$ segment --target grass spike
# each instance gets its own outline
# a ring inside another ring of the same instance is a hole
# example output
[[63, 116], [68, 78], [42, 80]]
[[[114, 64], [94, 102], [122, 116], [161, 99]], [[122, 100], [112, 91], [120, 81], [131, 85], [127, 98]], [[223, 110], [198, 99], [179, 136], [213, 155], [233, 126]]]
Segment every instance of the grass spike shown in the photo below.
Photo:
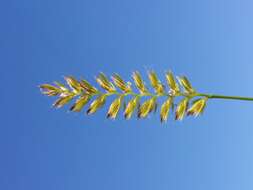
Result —
[[[101, 91], [87, 81], [83, 79], [79, 81], [75, 78], [71, 76], [63, 77], [70, 88], [59, 82], [54, 82], [54, 86], [46, 83], [39, 86], [41, 93], [47, 96], [58, 96], [58, 99], [53, 103], [53, 107], [59, 108], [69, 103], [72, 99], [76, 99], [75, 103], [71, 106], [70, 110], [76, 112], [80, 112], [87, 103], [92, 100], [91, 104], [86, 112], [89, 115], [94, 113], [104, 105], [108, 96], [116, 96], [116, 99], [111, 103], [106, 116], [109, 118], [115, 119], [122, 104], [124, 109], [124, 116], [126, 119], [130, 119], [136, 109], [139, 118], [146, 118], [150, 112], [155, 111], [158, 106], [157, 99], [163, 97], [167, 99], [162, 104], [160, 110], [160, 118], [161, 122], [166, 121], [171, 112], [175, 112], [175, 120], [182, 120], [186, 114], [189, 115], [198, 116], [203, 113], [208, 100], [215, 99], [232, 100], [253, 101], [253, 97], [230, 96], [211, 94], [200, 93], [193, 88], [189, 80], [184, 76], [177, 78], [183, 90], [181, 90], [171, 71], [165, 73], [165, 77], [170, 90], [166, 92], [164, 87], [154, 71], [148, 72], [148, 76], [151, 86], [155, 89], [155, 93], [149, 92], [139, 72], [135, 71], [132, 75], [132, 78], [139, 92], [135, 92], [131, 87], [131, 81], [125, 81], [117, 74], [112, 75], [112, 82], [101, 72], [96, 78], [97, 83], [105, 90]], [[123, 102], [123, 99], [128, 96], [132, 98], [127, 103]], [[145, 97], [148, 99], [141, 104], [140, 103], [141, 99]], [[116, 85], [120, 90], [119, 92], [115, 87]], [[173, 105], [177, 105], [175, 111]], [[181, 97], [181, 101], [176, 101]], [[187, 107], [191, 104], [190, 108]]]

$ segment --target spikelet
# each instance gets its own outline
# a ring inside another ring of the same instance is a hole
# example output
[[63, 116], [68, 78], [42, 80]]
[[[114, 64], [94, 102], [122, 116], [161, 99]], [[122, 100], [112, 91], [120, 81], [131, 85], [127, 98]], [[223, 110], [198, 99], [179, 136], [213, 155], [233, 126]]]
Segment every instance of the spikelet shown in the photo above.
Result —
[[184, 118], [185, 114], [186, 111], [188, 106], [189, 98], [185, 97], [187, 98], [185, 98], [180, 102], [179, 103], [176, 109], [176, 113], [174, 114], [176, 114], [175, 119], [178, 120], [182, 120]]
[[110, 106], [108, 111], [107, 114], [107, 118], [115, 119], [117, 115], [120, 108], [123, 97], [122, 95], [120, 96], [114, 100]]
[[193, 88], [191, 84], [188, 79], [184, 76], [180, 77], [178, 77], [178, 79], [180, 83], [183, 87], [186, 93], [190, 94], [194, 94], [196, 92]]
[[150, 71], [148, 74], [151, 85], [155, 90], [156, 94], [163, 94], [164, 92], [164, 88], [161, 82], [158, 78], [155, 72], [154, 71]]
[[87, 104], [90, 98], [90, 96], [88, 95], [84, 95], [82, 96], [78, 99], [76, 101], [72, 107], [71, 106], [70, 111], [79, 112], [80, 112], [85, 105], [86, 104]]
[[137, 96], [136, 96], [130, 100], [126, 106], [124, 113], [125, 120], [126, 119], [130, 119], [139, 101], [139, 97]]
[[138, 73], [140, 72], [135, 71], [134, 73], [133, 71], [132, 77], [134, 81], [136, 86], [139, 90], [141, 94], [147, 93], [148, 92], [142, 79], [140, 74]]
[[69, 102], [74, 96], [74, 94], [70, 93], [68, 94], [67, 94], [64, 96], [62, 96], [54, 102], [53, 107], [58, 108], [62, 107], [63, 106]]
[[101, 95], [96, 99], [92, 102], [89, 108], [86, 113], [89, 115], [94, 113], [105, 104], [105, 102], [107, 95], [103, 94]]
[[61, 83], [56, 81], [55, 82], [54, 81], [55, 85], [57, 85], [61, 91], [62, 92], [67, 92], [70, 90]]
[[40, 90], [41, 90], [42, 94], [49, 96], [55, 96], [59, 94], [60, 94], [61, 90], [56, 87], [49, 84], [43, 84], [39, 86]]
[[176, 81], [175, 80], [175, 79], [171, 71], [170, 71], [166, 73], [166, 77], [168, 85], [169, 85], [171, 94], [173, 95], [177, 95], [180, 91], [179, 87]]
[[203, 113], [205, 106], [206, 106], [207, 98], [199, 98], [201, 99], [197, 99], [193, 104], [191, 107], [191, 108], [188, 109], [187, 114], [188, 115], [194, 115], [195, 117]]
[[123, 91], [123, 92], [128, 93], [132, 91], [131, 88], [130, 83], [128, 84], [126, 84], [122, 78], [119, 76], [121, 75], [115, 74], [112, 76], [112, 79], [115, 85]]
[[81, 92], [82, 89], [81, 88], [80, 84], [74, 77], [70, 76], [65, 76], [67, 77], [64, 77], [67, 83], [73, 91], [73, 93], [77, 94]]
[[156, 102], [156, 98], [154, 97], [151, 98], [147, 100], [139, 107], [138, 114], [138, 118], [143, 118], [147, 117], [148, 114], [153, 110], [154, 110]]
[[83, 88], [86, 92], [88, 94], [92, 95], [98, 93], [98, 90], [94, 87], [87, 81], [83, 79], [80, 81], [80, 85], [82, 89]]
[[115, 92], [116, 90], [113, 84], [109, 81], [105, 75], [101, 72], [97, 78], [96, 79], [97, 83], [104, 89], [109, 92]]
[[169, 113], [170, 109], [172, 108], [173, 102], [173, 97], [169, 96], [166, 101], [162, 104], [160, 114], [160, 121], [163, 122], [167, 120]]

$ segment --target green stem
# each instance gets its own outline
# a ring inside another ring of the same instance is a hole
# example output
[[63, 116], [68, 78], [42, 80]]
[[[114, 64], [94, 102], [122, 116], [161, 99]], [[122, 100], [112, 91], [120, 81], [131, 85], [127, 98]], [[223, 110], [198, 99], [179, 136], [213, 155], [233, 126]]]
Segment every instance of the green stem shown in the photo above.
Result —
[[226, 96], [222, 95], [210, 94], [197, 94], [197, 96], [202, 96], [206, 97], [210, 99], [225, 99], [238, 100], [249, 101], [253, 101], [253, 97], [249, 97], [235, 96]]

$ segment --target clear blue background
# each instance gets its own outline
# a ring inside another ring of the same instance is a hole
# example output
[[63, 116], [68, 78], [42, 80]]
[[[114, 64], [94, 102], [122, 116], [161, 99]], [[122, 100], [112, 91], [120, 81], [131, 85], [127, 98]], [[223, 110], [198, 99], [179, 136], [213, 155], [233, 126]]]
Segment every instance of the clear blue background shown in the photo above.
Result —
[[252, 0], [160, 0], [153, 1], [141, 0], [89, 0], [9, 0], [0, 2], [1, 40], [0, 47], [1, 81], [0, 184], [2, 190], [107, 190], [166, 190], [170, 189], [185, 190], [221, 190], [225, 189], [236, 190], [247, 190], [253, 188], [253, 103], [237, 101], [210, 100], [208, 104], [205, 114], [198, 118], [187, 118], [181, 122], [175, 122], [172, 118], [165, 124], [160, 124], [158, 113], [145, 120], [132, 119], [126, 122], [121, 115], [115, 122], [105, 118], [108, 105], [93, 116], [89, 117], [84, 114], [67, 113], [67, 107], [56, 111], [50, 107], [55, 98], [48, 98], [41, 95], [36, 85], [57, 80], [63, 81], [63, 75], [73, 75], [79, 78], [83, 77], [94, 82], [94, 77], [100, 70], [109, 75], [116, 72], [128, 80], [133, 70], [139, 70], [144, 76], [147, 69], [154, 69], [164, 82], [164, 72], [170, 68], [176, 74], [189, 76], [194, 86], [203, 92], [233, 95], [253, 96], [253, 65], [253, 23]]

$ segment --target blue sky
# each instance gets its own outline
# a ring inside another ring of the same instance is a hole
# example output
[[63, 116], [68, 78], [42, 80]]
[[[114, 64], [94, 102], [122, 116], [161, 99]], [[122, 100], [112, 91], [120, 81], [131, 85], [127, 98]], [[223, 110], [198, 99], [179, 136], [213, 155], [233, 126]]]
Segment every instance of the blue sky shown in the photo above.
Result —
[[248, 102], [212, 100], [208, 102], [205, 114], [198, 118], [187, 118], [181, 122], [175, 122], [172, 118], [165, 124], [160, 124], [158, 115], [153, 115], [145, 120], [132, 119], [126, 122], [121, 115], [116, 121], [107, 120], [105, 116], [108, 105], [93, 116], [89, 117], [84, 114], [67, 113], [67, 107], [56, 111], [50, 107], [55, 98], [48, 98], [41, 95], [37, 86], [44, 82], [63, 81], [63, 75], [72, 75], [94, 81], [94, 77], [100, 70], [108, 75], [117, 72], [129, 81], [132, 71], [139, 70], [145, 77], [146, 70], [153, 68], [164, 82], [164, 72], [171, 69], [177, 75], [185, 74], [189, 77], [195, 88], [202, 92], [235, 95], [253, 96], [252, 82], [253, 58], [252, 50], [253, 46], [252, 1], [246, 0], [214, 0], [210, 1], [196, 0], [137, 0], [119, 1], [48, 0], [41, 1], [35, 0], [11, 0], [1, 2], [0, 18], [1, 22], [1, 42], [0, 49], [1, 73], [0, 78], [2, 82], [1, 101], [1, 127], [0, 140], [1, 154], [0, 189], [11, 190], [77, 190], [81, 189], [104, 190], [136, 190], [145, 189], [210, 190], [235, 189], [245, 190], [253, 188], [252, 121], [253, 103]]

